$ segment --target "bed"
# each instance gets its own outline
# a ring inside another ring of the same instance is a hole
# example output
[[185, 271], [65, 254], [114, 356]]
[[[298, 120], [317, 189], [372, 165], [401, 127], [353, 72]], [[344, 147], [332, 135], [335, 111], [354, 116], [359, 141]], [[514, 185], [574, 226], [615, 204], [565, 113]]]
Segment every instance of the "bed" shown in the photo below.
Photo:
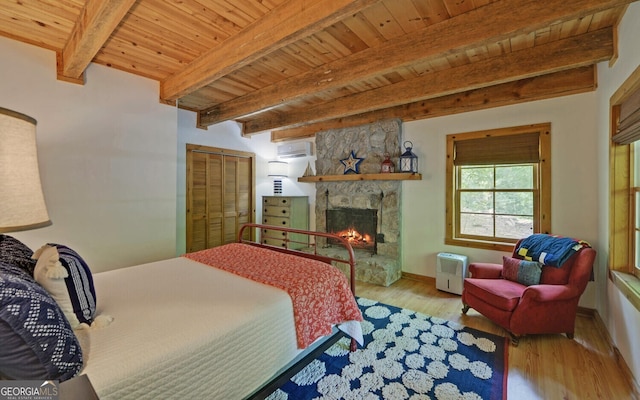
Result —
[[[115, 319], [107, 327], [74, 330], [82, 349], [85, 364], [80, 374], [86, 374], [101, 399], [190, 398], [225, 399], [242, 399], [255, 394], [258, 389], [287, 369], [293, 362], [327, 338], [336, 335], [336, 330], [326, 324], [338, 326], [361, 341], [360, 316], [354, 297], [353, 249], [342, 240], [349, 256], [347, 261], [320, 256], [317, 251], [318, 246], [328, 234], [253, 224], [242, 227], [238, 242], [172, 259], [94, 274], [93, 280], [98, 299], [96, 315], [109, 315]], [[278, 285], [283, 276], [253, 277], [259, 269], [275, 270], [277, 263], [299, 279], [298, 285], [307, 286], [303, 291], [296, 289], [301, 302], [311, 303], [316, 308], [323, 302], [326, 308], [317, 310], [319, 317], [310, 318], [311, 310], [300, 309], [292, 293], [259, 281], [272, 280]], [[267, 241], [260, 233], [277, 232], [286, 238], [294, 233], [308, 235], [314, 245], [302, 252], [260, 244]], [[349, 280], [336, 268], [326, 263], [343, 262], [350, 265], [351, 275]], [[324, 284], [321, 295], [335, 300], [319, 302], [308, 289]], [[319, 273], [305, 273], [308, 278], [298, 277], [311, 268], [329, 268], [329, 278]], [[255, 230], [259, 239], [254, 242], [242, 239], [250, 228]], [[246, 271], [238, 272], [228, 265], [235, 264], [250, 264]]]

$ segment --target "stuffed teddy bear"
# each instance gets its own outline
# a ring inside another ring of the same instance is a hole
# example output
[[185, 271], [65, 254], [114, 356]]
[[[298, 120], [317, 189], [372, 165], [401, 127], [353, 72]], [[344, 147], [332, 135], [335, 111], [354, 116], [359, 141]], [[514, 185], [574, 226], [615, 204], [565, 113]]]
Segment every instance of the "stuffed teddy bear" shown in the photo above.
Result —
[[34, 279], [49, 292], [58, 304], [73, 329], [84, 329], [90, 326], [103, 327], [109, 325], [113, 319], [109, 316], [95, 316], [96, 310], [96, 298], [91, 271], [85, 261], [74, 250], [62, 245], [48, 243], [36, 251], [32, 257], [37, 260], [34, 272]]

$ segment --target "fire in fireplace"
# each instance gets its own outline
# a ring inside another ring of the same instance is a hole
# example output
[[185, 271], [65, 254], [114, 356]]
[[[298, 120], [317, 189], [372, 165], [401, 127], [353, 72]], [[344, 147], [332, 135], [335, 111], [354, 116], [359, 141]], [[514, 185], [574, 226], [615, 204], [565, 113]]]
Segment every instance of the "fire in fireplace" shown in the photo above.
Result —
[[348, 240], [354, 249], [362, 249], [370, 251], [375, 254], [376, 250], [377, 216], [377, 210], [371, 209], [337, 208], [339, 209], [329, 209], [326, 213], [326, 220], [327, 232], [335, 234]]

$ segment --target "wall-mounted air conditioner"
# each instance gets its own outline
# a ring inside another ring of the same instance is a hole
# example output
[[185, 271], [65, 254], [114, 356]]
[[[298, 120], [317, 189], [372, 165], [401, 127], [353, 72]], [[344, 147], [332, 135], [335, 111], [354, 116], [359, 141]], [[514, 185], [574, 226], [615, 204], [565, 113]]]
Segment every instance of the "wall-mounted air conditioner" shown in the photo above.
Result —
[[437, 260], [436, 283], [436, 288], [440, 290], [461, 295], [463, 287], [464, 279], [468, 274], [468, 260], [467, 256], [448, 253], [437, 253]]
[[302, 157], [312, 155], [312, 143], [307, 141], [302, 142], [295, 142], [291, 143], [281, 144], [277, 146], [277, 156], [280, 158], [291, 158]]

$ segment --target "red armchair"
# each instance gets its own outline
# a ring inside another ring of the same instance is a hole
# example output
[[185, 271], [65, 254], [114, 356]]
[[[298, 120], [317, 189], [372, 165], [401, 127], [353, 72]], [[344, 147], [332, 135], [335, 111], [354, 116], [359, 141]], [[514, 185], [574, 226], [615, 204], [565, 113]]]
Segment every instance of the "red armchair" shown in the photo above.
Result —
[[[570, 257], [561, 267], [543, 266], [539, 284], [528, 286], [504, 278], [503, 265], [486, 263], [473, 263], [468, 267], [472, 278], [465, 278], [462, 296], [463, 307], [462, 311], [465, 315], [469, 308], [473, 308], [486, 317], [509, 332], [513, 344], [517, 346], [520, 336], [527, 334], [540, 334], [565, 333], [569, 340], [573, 338], [576, 314], [579, 300], [591, 276], [596, 251], [590, 247], [583, 247]], [[513, 258], [521, 258], [516, 253], [520, 241], [514, 246]]]

